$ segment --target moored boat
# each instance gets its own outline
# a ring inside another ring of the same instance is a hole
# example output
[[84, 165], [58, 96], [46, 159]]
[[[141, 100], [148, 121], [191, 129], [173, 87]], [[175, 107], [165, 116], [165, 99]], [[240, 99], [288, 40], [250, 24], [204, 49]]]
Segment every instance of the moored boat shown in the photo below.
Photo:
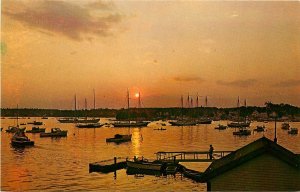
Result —
[[214, 128], [220, 130], [224, 130], [228, 127], [225, 125], [224, 125], [219, 124], [217, 127]]
[[141, 121], [120, 121], [112, 123], [113, 126], [116, 127], [145, 127], [151, 122]]
[[39, 125], [43, 125], [43, 122], [35, 121], [31, 122], [26, 123], [28, 124]]
[[296, 128], [291, 128], [288, 132], [288, 134], [298, 134], [298, 129]]
[[57, 120], [61, 123], [98, 123], [100, 120], [100, 118], [90, 118], [92, 119], [84, 118], [61, 118]]
[[67, 132], [69, 132], [65, 130], [61, 130], [60, 128], [53, 128], [52, 127], [51, 132], [47, 133], [40, 133], [40, 137], [65, 137], [67, 136]]
[[196, 121], [180, 120], [176, 121], [170, 121], [169, 123], [173, 126], [193, 126], [198, 124], [198, 122]]
[[46, 128], [32, 127], [32, 129], [31, 130], [27, 130], [26, 133], [40, 133], [45, 132], [45, 130]]
[[282, 122], [281, 128], [285, 130], [288, 130], [290, 127], [289, 123], [285, 122], [283, 124]]
[[97, 123], [80, 123], [76, 124], [76, 127], [79, 128], [98, 128], [103, 126], [103, 124]]
[[148, 162], [147, 160], [143, 159], [144, 160], [140, 160], [132, 161], [128, 160], [126, 161], [127, 163], [127, 167], [130, 168], [139, 169], [150, 170], [157, 171], [161, 171], [163, 166], [163, 163], [157, 162]]
[[197, 124], [211, 124], [212, 122], [212, 120], [208, 118], [203, 119], [197, 120]]
[[131, 134], [127, 135], [117, 134], [112, 138], [108, 138], [107, 137], [106, 142], [113, 142], [118, 143], [131, 141], [132, 136]]
[[16, 133], [18, 131], [23, 131], [23, 133], [26, 128], [21, 128], [17, 126], [18, 127], [13, 126], [9, 126], [7, 130], [6, 131], [6, 132], [11, 133]]
[[250, 126], [250, 122], [232, 122], [230, 123], [226, 126], [231, 127], [237, 128], [244, 127], [249, 127]]
[[255, 128], [257, 129], [254, 129], [254, 131], [259, 132], [264, 132], [265, 130], [265, 126], [264, 125], [260, 126], [259, 125]]
[[18, 130], [12, 138], [11, 141], [12, 146], [17, 147], [33, 146], [34, 145], [34, 141], [32, 141], [26, 136], [24, 132], [19, 130], [19, 132]]
[[246, 136], [251, 135], [251, 131], [246, 129], [241, 128], [237, 131], [233, 132], [233, 135], [244, 136]]

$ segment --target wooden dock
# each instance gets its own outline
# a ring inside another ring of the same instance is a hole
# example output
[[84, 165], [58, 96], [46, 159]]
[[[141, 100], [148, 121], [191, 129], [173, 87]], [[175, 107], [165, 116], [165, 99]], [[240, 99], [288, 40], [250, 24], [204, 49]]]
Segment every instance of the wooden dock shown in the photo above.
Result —
[[158, 160], [169, 161], [173, 161], [175, 160], [179, 162], [211, 162], [224, 156], [232, 152], [233, 151], [214, 151], [213, 154], [213, 159], [210, 159], [209, 156], [209, 152], [207, 151], [174, 151], [170, 152], [164, 151], [160, 151], [154, 154], [156, 154], [156, 159]]
[[91, 163], [89, 165], [89, 172], [97, 172], [108, 173], [113, 172], [120, 169], [126, 168], [127, 164], [126, 162], [126, 158], [116, 157], [114, 157], [114, 159], [105, 160], [97, 162]]
[[[213, 156], [215, 158], [211, 159], [209, 157], [209, 152], [207, 151], [173, 151], [171, 152], [162, 151], [155, 153], [156, 155], [156, 160], [158, 160], [164, 162], [177, 164], [179, 162], [211, 162], [224, 156], [232, 152], [233, 151], [214, 151]], [[106, 173], [113, 172], [120, 169], [126, 168], [127, 164], [126, 162], [126, 158], [116, 157], [114, 157], [114, 159], [105, 160], [97, 162], [91, 163], [89, 165], [89, 171], [92, 172], [99, 172]], [[167, 168], [166, 172], [174, 172], [176, 169], [176, 167], [171, 167]], [[187, 172], [192, 172], [190, 171], [184, 171]], [[183, 170], [187, 170], [189, 169], [185, 169]]]

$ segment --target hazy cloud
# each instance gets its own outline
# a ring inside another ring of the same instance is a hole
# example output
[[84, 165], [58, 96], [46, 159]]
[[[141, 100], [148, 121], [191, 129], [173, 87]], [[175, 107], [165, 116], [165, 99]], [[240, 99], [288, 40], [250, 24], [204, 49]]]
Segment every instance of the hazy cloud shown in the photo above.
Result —
[[200, 43], [198, 47], [198, 49], [199, 51], [204, 53], [209, 54], [215, 51], [216, 51], [216, 41], [212, 39], [203, 39]]
[[110, 1], [106, 1], [98, 0], [99, 1], [92, 2], [87, 4], [86, 7], [88, 7], [92, 9], [110, 10], [113, 10], [115, 7], [114, 3], [112, 1], [108, 2]]
[[217, 84], [226, 86], [237, 87], [248, 87], [252, 86], [256, 84], [257, 80], [253, 79], [248, 79], [244, 80], [240, 80], [230, 81], [225, 81], [219, 80], [218, 79]]
[[[93, 4], [89, 4], [85, 6], [80, 6], [68, 1], [31, 1], [29, 6], [25, 6], [25, 3], [21, 9], [20, 6], [15, 5], [15, 7], [19, 7], [17, 10], [12, 7], [7, 6], [3, 8], [3, 13], [9, 16], [14, 19], [24, 23], [32, 27], [64, 35], [74, 40], [79, 40], [83, 39], [87, 35], [105, 36], [110, 35], [112, 30], [114, 26], [122, 20], [122, 16], [117, 11], [113, 11], [113, 7], [112, 3], [106, 3], [99, 1]], [[15, 4], [19, 3], [16, 0], [14, 3]], [[97, 8], [97, 12], [92, 11]], [[92, 10], [91, 6], [94, 6]], [[108, 8], [110, 11], [108, 12]], [[98, 11], [102, 11], [101, 13]]]
[[293, 87], [300, 86], [300, 80], [290, 79], [291, 80], [282, 81], [274, 85], [274, 86], [279, 87]]
[[194, 82], [192, 81], [203, 82], [204, 80], [202, 78], [194, 76], [187, 76], [189, 77], [185, 76], [187, 77], [183, 76], [176, 76], [178, 77], [173, 77], [174, 82], [175, 81], [184, 82]]

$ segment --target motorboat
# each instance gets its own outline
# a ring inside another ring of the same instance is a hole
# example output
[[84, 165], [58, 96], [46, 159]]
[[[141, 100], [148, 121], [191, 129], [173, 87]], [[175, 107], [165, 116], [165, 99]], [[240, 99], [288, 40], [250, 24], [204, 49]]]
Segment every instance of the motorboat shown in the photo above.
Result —
[[111, 124], [115, 127], [145, 127], [151, 122], [143, 121], [118, 121]]
[[285, 122], [283, 124], [282, 122], [281, 128], [285, 130], [288, 130], [290, 127], [289, 123]]
[[21, 128], [17, 126], [18, 127], [13, 126], [9, 126], [7, 130], [6, 131], [6, 132], [11, 133], [17, 133], [15, 132], [20, 131], [25, 132], [23, 131], [27, 128], [23, 127], [25, 128]]
[[26, 133], [41, 133], [45, 132], [45, 130], [46, 128], [32, 127], [32, 129], [31, 130], [27, 130]]
[[220, 130], [224, 130], [228, 127], [225, 125], [224, 125], [219, 124], [217, 127], [214, 128]]
[[131, 134], [127, 135], [117, 134], [112, 138], [108, 138], [107, 137], [106, 142], [112, 142], [119, 143], [131, 141], [132, 136]]
[[246, 129], [241, 128], [237, 131], [233, 132], [233, 135], [244, 136], [246, 136], [251, 135], [251, 131]]
[[67, 136], [67, 132], [69, 132], [65, 130], [61, 130], [60, 128], [53, 128], [52, 127], [51, 132], [47, 133], [40, 133], [40, 137], [65, 137]]
[[260, 132], [264, 132], [265, 130], [265, 126], [263, 125], [261, 126], [259, 125], [256, 127], [257, 128], [252, 131]]
[[97, 123], [80, 123], [76, 124], [76, 127], [79, 128], [98, 128], [103, 126], [103, 124]]
[[232, 122], [228, 124], [228, 127], [240, 128], [241, 127], [249, 127], [250, 126], [250, 122], [244, 121], [246, 122], [243, 121], [241, 122]]
[[288, 134], [298, 134], [298, 129], [296, 128], [291, 128], [288, 132]]

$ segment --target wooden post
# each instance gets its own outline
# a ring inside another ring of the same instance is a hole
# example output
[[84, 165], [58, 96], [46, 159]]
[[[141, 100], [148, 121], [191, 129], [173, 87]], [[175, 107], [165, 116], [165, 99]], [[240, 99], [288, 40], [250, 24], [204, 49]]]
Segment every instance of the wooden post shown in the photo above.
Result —
[[114, 158], [114, 164], [118, 163], [117, 162], [117, 158], [115, 156]]

